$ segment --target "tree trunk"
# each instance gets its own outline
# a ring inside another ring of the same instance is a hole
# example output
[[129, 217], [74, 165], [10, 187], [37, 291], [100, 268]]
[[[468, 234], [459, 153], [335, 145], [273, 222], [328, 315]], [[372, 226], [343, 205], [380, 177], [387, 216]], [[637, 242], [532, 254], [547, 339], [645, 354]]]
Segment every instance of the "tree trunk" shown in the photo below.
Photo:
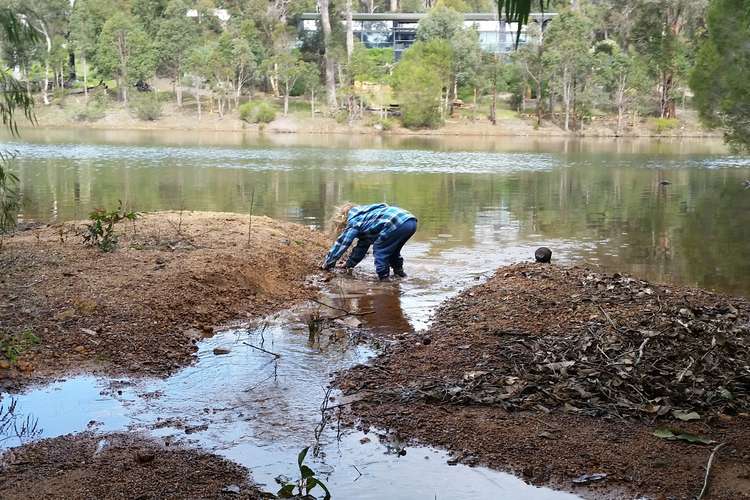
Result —
[[74, 52], [70, 50], [68, 57], [68, 77], [69, 81], [73, 82], [77, 80], [76, 63], [76, 57]]
[[88, 93], [87, 72], [88, 74], [87, 61], [85, 55], [86, 54], [82, 54], [83, 75], [84, 89], [84, 95], [86, 102], [88, 99]]
[[283, 108], [283, 115], [286, 116], [288, 115], [289, 99], [290, 88], [288, 82], [287, 84], [286, 82], [284, 91]]
[[313, 88], [311, 91], [311, 117], [314, 118], [315, 116], [315, 92]]
[[318, 0], [318, 4], [320, 12], [321, 22], [324, 39], [324, 51], [325, 75], [327, 98], [327, 102], [329, 107], [329, 111], [334, 111], [337, 109], [336, 86], [334, 68], [334, 62], [332, 58], [330, 49], [331, 45], [331, 27], [329, 13], [329, 4], [328, 0]]
[[346, 0], [346, 40], [347, 60], [348, 64], [351, 60], [354, 47], [353, 32], [352, 9], [352, 0]]
[[390, 0], [390, 12], [397, 12], [398, 10], [398, 0]]
[[194, 95], [197, 103], [198, 119], [200, 120], [202, 117], [202, 106], [200, 92], [200, 86], [198, 85], [194, 85]]

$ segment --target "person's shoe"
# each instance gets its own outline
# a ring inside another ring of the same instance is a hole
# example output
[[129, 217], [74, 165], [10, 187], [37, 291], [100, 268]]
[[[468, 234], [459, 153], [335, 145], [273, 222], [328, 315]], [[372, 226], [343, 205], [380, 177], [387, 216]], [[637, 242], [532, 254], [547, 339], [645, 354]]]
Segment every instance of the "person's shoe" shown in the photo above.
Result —
[[401, 278], [406, 278], [407, 276], [408, 275], [404, 272], [403, 268], [398, 268], [400, 269], [395, 269], [393, 270], [394, 274], [395, 275]]
[[379, 277], [378, 280], [380, 282], [390, 282], [391, 280], [389, 276], [384, 276], [386, 277]]

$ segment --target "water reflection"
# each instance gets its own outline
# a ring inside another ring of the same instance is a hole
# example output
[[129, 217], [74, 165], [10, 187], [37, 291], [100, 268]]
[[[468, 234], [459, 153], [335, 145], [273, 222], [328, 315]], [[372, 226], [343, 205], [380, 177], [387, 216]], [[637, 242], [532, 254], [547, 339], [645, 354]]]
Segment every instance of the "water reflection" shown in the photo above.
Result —
[[406, 206], [421, 219], [414, 244], [429, 244], [433, 257], [457, 248], [503, 248], [565, 242], [568, 260], [599, 265], [605, 269], [632, 272], [651, 279], [692, 284], [750, 296], [750, 260], [744, 258], [750, 250], [750, 193], [741, 183], [750, 176], [750, 158], [729, 155], [719, 142], [573, 141], [561, 138], [434, 138], [339, 136], [283, 136], [255, 137], [229, 133], [201, 135], [173, 132], [34, 131], [24, 133], [25, 143], [13, 144], [23, 154], [17, 165], [25, 201], [23, 217], [41, 220], [82, 219], [93, 207], [116, 206], [118, 199], [139, 210], [185, 209], [247, 212], [254, 192], [254, 212], [320, 227], [334, 205], [345, 198], [364, 203], [385, 201]]

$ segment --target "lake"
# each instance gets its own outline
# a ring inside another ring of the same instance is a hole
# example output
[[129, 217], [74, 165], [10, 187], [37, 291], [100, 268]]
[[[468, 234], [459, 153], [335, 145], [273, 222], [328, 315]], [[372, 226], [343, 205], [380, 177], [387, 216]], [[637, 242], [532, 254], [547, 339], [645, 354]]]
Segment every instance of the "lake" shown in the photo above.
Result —
[[224, 211], [248, 213], [261, 214], [318, 227], [331, 215], [333, 206], [347, 199], [359, 203], [389, 202], [406, 208], [419, 217], [419, 230], [414, 240], [422, 257], [463, 259], [465, 268], [530, 259], [536, 246], [550, 246], [557, 262], [586, 264], [607, 270], [632, 273], [651, 280], [694, 285], [750, 297], [750, 191], [742, 183], [750, 177], [750, 157], [731, 155], [719, 140], [668, 142], [639, 140], [496, 137], [448, 137], [289, 135], [260, 137], [224, 132], [52, 130], [23, 130], [20, 139], [5, 137], [3, 147], [19, 154], [14, 167], [20, 178], [24, 220], [59, 221], [85, 218], [94, 207], [115, 208], [119, 200], [138, 212], [171, 209]]

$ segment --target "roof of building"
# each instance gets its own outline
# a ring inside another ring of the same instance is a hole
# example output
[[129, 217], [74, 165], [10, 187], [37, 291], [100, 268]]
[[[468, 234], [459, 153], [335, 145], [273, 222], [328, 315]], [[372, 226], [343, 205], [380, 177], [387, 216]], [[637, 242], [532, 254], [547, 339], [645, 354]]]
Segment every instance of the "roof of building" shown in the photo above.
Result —
[[[387, 12], [385, 13], [352, 13], [352, 20], [357, 21], [413, 21], [417, 22], [426, 16], [428, 13], [397, 13]], [[464, 13], [464, 20], [469, 21], [497, 21], [498, 17], [497, 13]], [[536, 19], [547, 19], [557, 15], [556, 13], [548, 13], [531, 13], [529, 18]], [[305, 20], [317, 20], [319, 17], [319, 13], [304, 13], [300, 15], [300, 19]]]

